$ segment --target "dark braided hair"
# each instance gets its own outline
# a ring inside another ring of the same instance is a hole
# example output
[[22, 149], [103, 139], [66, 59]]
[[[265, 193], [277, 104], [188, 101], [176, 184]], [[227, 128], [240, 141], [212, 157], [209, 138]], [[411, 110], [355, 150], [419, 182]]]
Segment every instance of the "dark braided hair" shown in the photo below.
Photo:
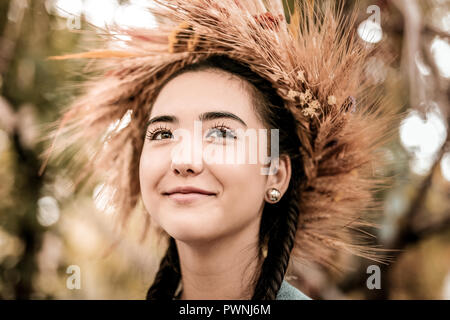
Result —
[[179, 259], [176, 246], [175, 240], [170, 236], [169, 245], [167, 251], [160, 264], [159, 270], [156, 276], [152, 285], [148, 290], [146, 300], [159, 300], [166, 299], [169, 297], [173, 297], [178, 285], [181, 278], [181, 274], [179, 264]]
[[[298, 191], [304, 176], [303, 166], [299, 150], [300, 142], [296, 131], [297, 125], [295, 117], [284, 105], [283, 99], [278, 95], [268, 80], [264, 79], [250, 69], [247, 65], [238, 62], [228, 57], [216, 55], [194, 64], [188, 65], [171, 75], [160, 88], [177, 76], [190, 71], [199, 71], [211, 69], [218, 69], [239, 77], [250, 84], [256, 113], [268, 128], [279, 129], [279, 155], [286, 155], [290, 157], [292, 170], [290, 182], [286, 193], [277, 203], [265, 205], [262, 214], [259, 236], [259, 245], [261, 249], [267, 242], [267, 255], [259, 271], [254, 277], [250, 285], [254, 288], [252, 300], [275, 300], [285, 275], [288, 266], [297, 228], [299, 209], [299, 196]], [[147, 293], [147, 299], [172, 299], [181, 278], [178, 253], [176, 247], [175, 241], [171, 236], [167, 252], [163, 258], [154, 281]]]

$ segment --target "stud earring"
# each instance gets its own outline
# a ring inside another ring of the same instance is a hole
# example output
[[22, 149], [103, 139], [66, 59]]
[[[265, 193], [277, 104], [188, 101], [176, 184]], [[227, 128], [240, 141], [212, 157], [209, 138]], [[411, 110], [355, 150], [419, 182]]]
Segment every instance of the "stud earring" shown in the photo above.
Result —
[[267, 193], [268, 196], [270, 201], [275, 203], [279, 201], [281, 193], [280, 192], [280, 191], [275, 188], [272, 188], [268, 190]]

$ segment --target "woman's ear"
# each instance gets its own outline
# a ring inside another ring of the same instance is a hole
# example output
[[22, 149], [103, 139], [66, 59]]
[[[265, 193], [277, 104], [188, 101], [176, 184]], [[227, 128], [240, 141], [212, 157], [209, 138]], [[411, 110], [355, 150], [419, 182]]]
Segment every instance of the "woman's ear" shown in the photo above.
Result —
[[266, 191], [273, 188], [277, 189], [280, 193], [280, 198], [282, 197], [288, 188], [291, 176], [291, 161], [289, 155], [282, 155], [276, 159], [272, 159], [270, 166], [268, 178], [266, 184]]

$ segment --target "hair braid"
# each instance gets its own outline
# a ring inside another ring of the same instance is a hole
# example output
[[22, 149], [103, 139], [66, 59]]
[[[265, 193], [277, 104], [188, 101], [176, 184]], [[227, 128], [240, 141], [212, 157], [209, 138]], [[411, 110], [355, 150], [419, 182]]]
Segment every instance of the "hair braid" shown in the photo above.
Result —
[[[278, 218], [277, 223], [270, 233], [269, 238], [267, 256], [262, 265], [261, 271], [255, 289], [252, 300], [275, 300], [283, 280], [289, 263], [290, 255], [294, 245], [294, 241], [297, 228], [299, 212], [298, 208], [297, 189], [291, 188], [288, 202], [290, 203], [284, 203], [265, 212], [271, 215], [283, 215]], [[281, 214], [286, 211], [286, 216]]]
[[146, 299], [149, 300], [172, 299], [179, 283], [181, 276], [179, 264], [179, 259], [175, 241], [172, 237], [170, 237], [169, 246], [164, 257], [163, 257], [158, 271], [156, 275], [153, 283], [149, 289], [147, 293]]

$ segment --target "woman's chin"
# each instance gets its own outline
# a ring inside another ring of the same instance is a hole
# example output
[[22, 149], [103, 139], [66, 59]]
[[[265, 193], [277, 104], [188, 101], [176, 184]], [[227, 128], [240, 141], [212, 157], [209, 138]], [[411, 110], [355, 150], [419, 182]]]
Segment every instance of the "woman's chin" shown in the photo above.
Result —
[[177, 214], [173, 212], [174, 215], [164, 221], [163, 226], [164, 230], [174, 238], [178, 240], [187, 242], [208, 241], [214, 238], [222, 230], [223, 224], [216, 220], [210, 214], [207, 218], [198, 213], [194, 214], [185, 212]]
[[209, 242], [213, 239], [214, 239], [216, 235], [214, 233], [210, 233], [196, 229], [183, 228], [182, 230], [177, 229], [169, 230], [168, 229], [168, 233], [171, 235], [170, 236], [179, 241], [190, 244], [203, 244]]

